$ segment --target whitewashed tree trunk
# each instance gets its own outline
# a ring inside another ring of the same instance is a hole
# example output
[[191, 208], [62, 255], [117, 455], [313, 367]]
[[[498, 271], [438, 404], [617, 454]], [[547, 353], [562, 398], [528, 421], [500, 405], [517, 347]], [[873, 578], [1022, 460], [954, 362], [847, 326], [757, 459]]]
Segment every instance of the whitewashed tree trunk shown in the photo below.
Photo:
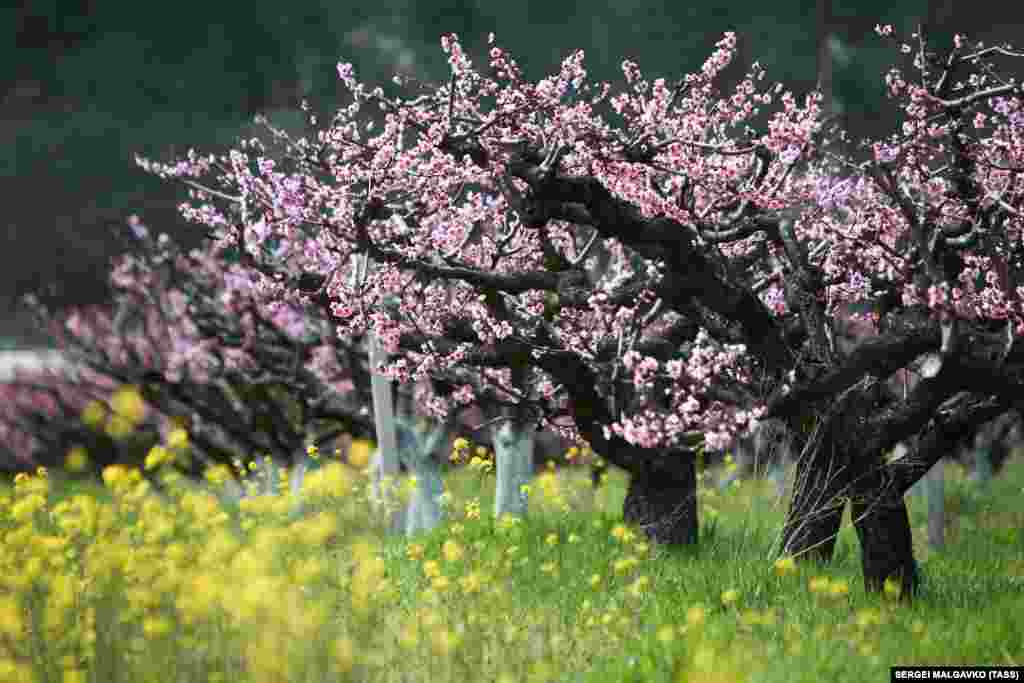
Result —
[[246, 494], [243, 484], [233, 478], [229, 478], [220, 486], [216, 490], [223, 500], [235, 503], [239, 502]]
[[941, 458], [925, 476], [925, 483], [928, 506], [928, 542], [930, 547], [935, 550], [941, 549], [944, 545], [944, 522], [945, 518], [944, 485], [944, 462]]
[[775, 485], [776, 495], [779, 499], [785, 498], [787, 491], [787, 483], [785, 466], [782, 462], [778, 462], [771, 465], [768, 472], [768, 477]]
[[309, 467], [310, 458], [305, 451], [297, 457], [288, 474], [289, 489], [291, 494], [293, 511], [299, 514], [302, 510], [302, 489], [305, 475]]
[[400, 505], [392, 492], [398, 485], [400, 471], [396, 467], [395, 474], [385, 475], [384, 458], [382, 450], [378, 448], [373, 451], [370, 461], [370, 501], [372, 505], [387, 512], [390, 516], [387, 520], [387, 529], [393, 533], [402, 533], [405, 528], [405, 517], [406, 509]]
[[990, 486], [993, 473], [993, 469], [991, 455], [991, 448], [986, 444], [976, 445], [973, 452], [974, 470], [970, 478], [975, 481], [982, 492], [987, 492]]
[[527, 495], [523, 488], [532, 480], [534, 443], [533, 430], [523, 429], [521, 425], [510, 420], [506, 420], [494, 436], [497, 478], [495, 496], [495, 517], [505, 514], [524, 516], [527, 509]]
[[[373, 501], [378, 505], [385, 506], [389, 503], [387, 487], [383, 485], [385, 480], [393, 482], [397, 479], [399, 472], [398, 452], [391, 381], [377, 371], [378, 365], [387, 360], [387, 355], [375, 333], [371, 332], [368, 335], [368, 350], [371, 378], [371, 392], [377, 444], [377, 449], [371, 461], [372, 484], [371, 493]], [[362, 283], [373, 265], [368, 255], [353, 254], [351, 258], [352, 267], [351, 282], [354, 286]], [[396, 531], [401, 529], [399, 520], [393, 517], [387, 526]]]
[[431, 456], [447, 433], [443, 426], [438, 428], [428, 435], [421, 435], [410, 429], [413, 436], [412, 445], [401, 450], [402, 459], [416, 482], [404, 516], [406, 536], [410, 536], [435, 528], [440, 522], [443, 516], [441, 497], [444, 491], [440, 464]]
[[[385, 507], [392, 503], [389, 496], [387, 483], [396, 483], [399, 473], [398, 445], [396, 431], [391, 380], [377, 372], [378, 365], [386, 360], [386, 355], [375, 335], [370, 334], [369, 353], [371, 368], [371, 390], [378, 449], [374, 457], [374, 484], [373, 491], [375, 502]], [[405, 527], [400, 511], [395, 511], [387, 526], [393, 531], [400, 531]]]
[[250, 476], [255, 476], [258, 486], [258, 491], [260, 495], [266, 495], [270, 496], [275, 495], [280, 491], [280, 482], [281, 480], [278, 467], [274, 461], [268, 457], [262, 457], [256, 459], [257, 467], [256, 471]]
[[304, 476], [309, 466], [303, 457], [293, 466], [289, 473], [289, 488], [293, 497], [297, 502], [301, 497], [301, 492], [304, 480]]
[[397, 477], [399, 470], [398, 449], [392, 391], [392, 381], [377, 371], [378, 365], [388, 359], [375, 335], [370, 336], [371, 385], [375, 427], [378, 447], [381, 452], [380, 470], [383, 476]]

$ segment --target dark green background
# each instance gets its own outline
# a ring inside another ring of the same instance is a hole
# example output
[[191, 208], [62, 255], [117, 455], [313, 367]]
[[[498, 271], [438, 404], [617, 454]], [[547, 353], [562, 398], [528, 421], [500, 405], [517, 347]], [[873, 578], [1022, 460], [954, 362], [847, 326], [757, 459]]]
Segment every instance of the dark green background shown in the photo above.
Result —
[[[216, 151], [253, 132], [252, 116], [263, 111], [282, 126], [299, 126], [298, 101], [307, 97], [315, 110], [326, 112], [339, 103], [335, 63], [352, 60], [361, 79], [385, 85], [397, 69], [429, 79], [445, 79], [446, 63], [437, 43], [441, 32], [457, 32], [478, 64], [485, 60], [487, 34], [492, 30], [534, 79], [547, 74], [573, 49], [584, 48], [592, 76], [615, 80], [624, 57], [639, 62], [645, 73], [673, 78], [699, 68], [725, 30], [738, 31], [742, 61], [728, 75], [737, 79], [755, 58], [768, 68], [768, 76], [803, 94], [817, 81], [818, 2], [699, 2], [622, 0], [614, 3], [521, 0], [517, 2], [380, 0], [364, 3], [295, 0], [281, 4], [211, 0], [168, 3], [115, 0], [30, 0], [0, 11], [0, 197], [3, 201], [4, 243], [0, 252], [0, 337], [31, 342], [27, 326], [14, 312], [15, 298], [29, 291], [42, 292], [61, 304], [103, 301], [107, 260], [119, 249], [110, 235], [130, 213], [139, 213], [152, 228], [186, 238], [197, 233], [178, 218], [175, 207], [183, 198], [182, 189], [146, 175], [132, 163], [136, 153], [167, 161], [191, 147]], [[906, 31], [929, 14], [940, 33], [964, 32], [988, 40], [1020, 40], [1021, 13], [1000, 3], [834, 1], [824, 22], [837, 39], [833, 57], [834, 92], [854, 133], [880, 135], [892, 130], [882, 99], [882, 74], [892, 57], [872, 31], [876, 23], [891, 23]]]

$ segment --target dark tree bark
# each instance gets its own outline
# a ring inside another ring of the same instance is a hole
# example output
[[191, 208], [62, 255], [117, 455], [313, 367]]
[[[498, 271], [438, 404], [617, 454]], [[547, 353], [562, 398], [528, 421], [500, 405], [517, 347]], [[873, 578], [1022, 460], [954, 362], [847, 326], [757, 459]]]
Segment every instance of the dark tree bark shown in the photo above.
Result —
[[820, 443], [813, 443], [798, 457], [792, 498], [783, 529], [782, 540], [783, 555], [790, 556], [800, 559], [827, 562], [831, 560], [837, 535], [840, 528], [845, 499], [844, 495], [849, 482], [849, 474], [837, 465], [839, 458], [834, 457], [835, 444]]
[[861, 546], [865, 588], [868, 592], [881, 590], [890, 576], [900, 583], [904, 599], [910, 600], [918, 586], [917, 566], [913, 555], [912, 536], [908, 513], [901, 493], [885, 475], [885, 470], [877, 463], [856, 467], [857, 462], [843, 456], [842, 443], [815, 446], [814, 452], [798, 460], [796, 485], [783, 532], [783, 554], [824, 563], [832, 558], [846, 500], [851, 501], [851, 514]]
[[917, 591], [919, 580], [916, 562], [913, 555], [912, 537], [908, 512], [902, 495], [896, 490], [891, 481], [885, 482], [882, 469], [877, 468], [855, 481], [851, 503], [851, 514], [862, 549], [862, 566], [866, 591], [881, 591], [886, 580], [892, 578], [900, 583], [902, 599], [909, 601]]
[[851, 436], [859, 418], [867, 408], [867, 397], [858, 391], [852, 390], [844, 393], [836, 402], [827, 404], [812, 404], [810, 412], [790, 418], [788, 422], [795, 435], [796, 471], [792, 498], [783, 530], [782, 541], [783, 555], [826, 563], [831, 560], [840, 526], [844, 508], [854, 476], [851, 461]]
[[674, 469], [661, 468], [655, 463], [640, 467], [632, 474], [623, 506], [624, 519], [628, 523], [640, 526], [652, 542], [669, 545], [692, 545], [698, 542], [698, 515], [696, 493], [696, 463], [693, 455], [690, 451], [673, 452], [669, 457], [680, 460]]
[[916, 591], [919, 580], [913, 552], [911, 528], [902, 489], [880, 457], [881, 449], [873, 448], [866, 433], [872, 429], [868, 418], [886, 403], [882, 383], [874, 382], [850, 390], [822, 416], [806, 438], [798, 463], [794, 495], [783, 532], [783, 551], [785, 555], [826, 562], [831, 560], [840, 526], [843, 509], [847, 500], [851, 501], [851, 514], [861, 546], [865, 590], [880, 591], [891, 577], [900, 583], [904, 600], [910, 600]]

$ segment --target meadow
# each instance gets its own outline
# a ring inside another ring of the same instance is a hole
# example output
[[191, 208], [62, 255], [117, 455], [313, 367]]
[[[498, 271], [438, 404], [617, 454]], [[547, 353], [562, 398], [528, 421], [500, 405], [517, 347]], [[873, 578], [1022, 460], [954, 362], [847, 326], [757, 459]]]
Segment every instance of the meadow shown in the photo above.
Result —
[[[145, 472], [116, 466], [105, 469], [102, 486], [55, 472], [19, 475], [0, 495], [0, 681], [90, 683], [193, 681], [842, 681], [887, 680], [891, 664], [1021, 666], [1024, 659], [1024, 458], [1017, 454], [983, 496], [955, 464], [948, 467], [946, 548], [940, 552], [917, 546], [924, 587], [911, 605], [900, 601], [894, 585], [881, 595], [863, 593], [857, 539], [847, 519], [832, 565], [808, 566], [774, 554], [785, 508], [769, 482], [740, 480], [723, 491], [710, 484], [719, 473], [703, 471], [699, 490], [702, 525], [698, 548], [654, 548], [620, 518], [625, 479], [614, 473], [594, 492], [585, 468], [541, 468], [530, 487], [528, 516], [492, 518], [494, 480], [486, 456], [446, 474], [445, 523], [413, 539], [386, 533], [387, 509], [370, 504], [367, 470], [340, 461], [335, 454], [317, 454], [318, 468], [306, 474], [298, 500], [284, 481], [279, 495], [253, 495], [236, 500], [217, 494], [231, 474], [222, 468], [209, 470], [205, 487], [185, 480], [167, 465], [188, 449], [181, 436], [150, 455]], [[926, 502], [911, 500], [915, 538], [925, 539]], [[409, 484], [395, 483], [389, 505], [398, 506]], [[78, 452], [68, 458], [71, 468], [83, 466], [89, 454]]]

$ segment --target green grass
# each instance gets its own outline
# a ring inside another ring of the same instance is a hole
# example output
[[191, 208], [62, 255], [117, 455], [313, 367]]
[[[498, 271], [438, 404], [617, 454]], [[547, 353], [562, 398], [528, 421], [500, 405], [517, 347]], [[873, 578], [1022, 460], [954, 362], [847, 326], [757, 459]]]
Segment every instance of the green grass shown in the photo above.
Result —
[[[366, 483], [355, 471], [335, 466], [336, 480], [315, 482], [300, 513], [284, 499], [266, 499], [226, 515], [203, 494], [179, 493], [171, 504], [157, 505], [123, 474], [104, 495], [94, 530], [76, 528], [68, 505], [91, 494], [64, 495], [56, 477], [49, 485], [47, 507], [26, 513], [24, 502], [41, 485], [30, 481], [3, 495], [0, 515], [0, 679], [37, 681], [352, 680], [776, 681], [885, 680], [891, 665], [1021, 665], [1024, 648], [1024, 463], [1018, 456], [982, 497], [956, 466], [947, 468], [947, 546], [940, 551], [917, 548], [925, 583], [912, 606], [862, 589], [857, 539], [846, 523], [832, 565], [775, 572], [773, 555], [784, 513], [768, 482], [746, 482], [723, 493], [701, 488], [702, 538], [698, 548], [653, 548], [620, 524], [625, 480], [617, 474], [594, 496], [585, 473], [565, 471], [534, 481], [530, 515], [516, 522], [493, 520], [493, 480], [465, 469], [448, 475], [449, 522], [413, 540], [387, 534], [363, 498]], [[923, 498], [910, 502], [915, 539], [923, 538], [927, 514]], [[468, 501], [480, 504], [480, 518], [465, 517]]]

